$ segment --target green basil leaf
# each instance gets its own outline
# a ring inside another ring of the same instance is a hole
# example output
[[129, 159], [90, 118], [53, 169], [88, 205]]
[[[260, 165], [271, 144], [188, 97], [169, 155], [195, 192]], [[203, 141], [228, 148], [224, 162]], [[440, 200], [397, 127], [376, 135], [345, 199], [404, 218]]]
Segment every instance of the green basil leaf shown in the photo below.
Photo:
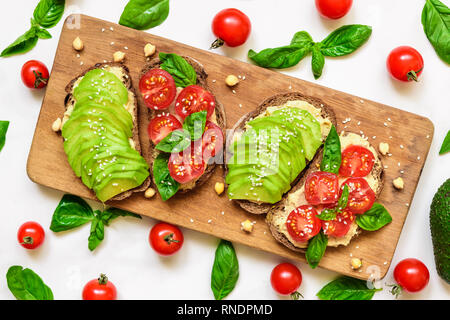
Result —
[[41, 28], [36, 31], [36, 36], [37, 34], [38, 38], [43, 39], [48, 39], [52, 38], [51, 34], [45, 29], [41, 29]]
[[51, 223], [50, 228], [53, 232], [59, 232], [69, 230], [77, 227], [82, 225], [95, 219], [94, 214], [90, 206], [82, 199], [76, 196], [67, 194], [63, 196], [63, 197], [54, 212]]
[[367, 282], [362, 280], [357, 279], [345, 276], [343, 276], [334, 280], [323, 287], [317, 294], [318, 298], [322, 300], [371, 300], [376, 291], [380, 291], [383, 289], [377, 289], [375, 288], [371, 289], [367, 287]]
[[317, 80], [322, 74], [323, 69], [325, 62], [324, 55], [321, 53], [319, 45], [314, 45], [312, 49], [312, 69], [314, 77]]
[[233, 246], [231, 242], [223, 240], [221, 240], [215, 252], [215, 258], [212, 270], [211, 279], [211, 288], [216, 300], [222, 300], [233, 290], [239, 277], [239, 263]]
[[157, 26], [164, 22], [168, 16], [169, 12], [169, 0], [130, 0], [124, 9], [119, 21], [119, 24], [135, 29], [140, 30], [144, 30], [152, 28]]
[[51, 28], [57, 25], [61, 18], [64, 12], [65, 6], [65, 0], [40, 0], [34, 11], [33, 16], [35, 21], [41, 26], [45, 28]]
[[375, 231], [390, 223], [392, 220], [391, 216], [384, 206], [378, 203], [374, 203], [371, 209], [370, 209], [363, 214], [356, 217], [356, 222], [358, 226], [365, 230], [371, 231]]
[[321, 42], [321, 46], [320, 50], [323, 55], [333, 57], [343, 56], [352, 53], [366, 42], [370, 36], [372, 32], [372, 28], [370, 26], [362, 25], [358, 25], [346, 25], [339, 28], [334, 31], [327, 37]]
[[333, 173], [338, 174], [341, 163], [341, 146], [339, 136], [336, 129], [333, 124], [324, 145], [324, 148], [322, 161], [320, 166], [320, 170]]
[[447, 63], [450, 64], [450, 9], [439, 0], [426, 0], [422, 13], [421, 20], [424, 30], [424, 32], [440, 58]]
[[13, 266], [8, 269], [6, 276], [8, 288], [17, 300], [53, 300], [54, 298], [52, 291], [35, 272], [27, 268], [25, 269], [21, 266]]
[[176, 54], [170, 53], [171, 54], [160, 52], [159, 57], [161, 61], [161, 68], [171, 74], [174, 79], [175, 83], [177, 87], [186, 87], [190, 85], [195, 85], [197, 82], [197, 75], [194, 68], [182, 57]]
[[314, 43], [314, 42], [312, 38], [307, 31], [300, 31], [296, 33], [295, 34], [291, 41], [291, 45], [297, 45], [307, 47], [309, 46], [310, 48]]
[[94, 251], [103, 240], [104, 238], [104, 223], [101, 218], [102, 213], [96, 209], [95, 214], [96, 214], [95, 218], [92, 222], [91, 225], [90, 234], [88, 238], [88, 247], [90, 251]]
[[341, 212], [347, 207], [349, 194], [349, 190], [348, 185], [344, 185], [344, 187], [341, 196], [338, 201], [337, 209], [340, 213]]
[[104, 224], [108, 226], [110, 222], [117, 218], [118, 217], [125, 217], [127, 216], [142, 219], [140, 215], [129, 212], [125, 210], [120, 209], [111, 207], [102, 212], [101, 219], [104, 223]]
[[6, 57], [17, 54], [24, 53], [29, 51], [36, 46], [37, 40], [38, 42], [38, 37], [36, 33], [36, 28], [32, 27], [30, 29], [18, 38], [11, 44], [1, 52], [0, 57]]
[[316, 217], [320, 219], [320, 220], [327, 221], [333, 220], [335, 219], [337, 214], [337, 210], [334, 208], [332, 209], [326, 209], [322, 210], [322, 212]]
[[6, 140], [6, 135], [9, 125], [10, 122], [8, 121], [0, 121], [0, 152], [1, 152], [5, 144]]
[[177, 153], [182, 151], [189, 147], [191, 143], [191, 137], [189, 133], [185, 130], [176, 130], [171, 132], [156, 145], [156, 149], [164, 152], [171, 153]]
[[[439, 152], [440, 155], [444, 154], [450, 151], [450, 130], [449, 130], [444, 140]], [[1, 136], [0, 138], [0, 152], [1, 150]], [[1, 135], [1, 128], [0, 130], [0, 137]]]
[[281, 47], [264, 49], [258, 53], [251, 49], [248, 52], [248, 57], [258, 65], [258, 66], [268, 68], [275, 68], [279, 69], [292, 67], [300, 62], [311, 50], [311, 46], [295, 45], [290, 45]]
[[183, 128], [189, 133], [192, 140], [195, 141], [201, 138], [205, 130], [205, 127], [207, 115], [207, 111], [206, 110], [198, 112], [194, 113], [193, 113], [186, 117], [183, 123]]
[[305, 254], [306, 259], [311, 268], [314, 269], [317, 267], [325, 252], [327, 245], [328, 241], [328, 237], [322, 232], [324, 231], [320, 231], [320, 233], [315, 236], [311, 239], [309, 241], [306, 253]]
[[179, 183], [172, 178], [169, 171], [168, 166], [168, 161], [171, 154], [164, 154], [162, 153], [158, 155], [153, 164], [153, 174], [155, 182], [162, 199], [165, 201], [175, 195], [179, 188]]

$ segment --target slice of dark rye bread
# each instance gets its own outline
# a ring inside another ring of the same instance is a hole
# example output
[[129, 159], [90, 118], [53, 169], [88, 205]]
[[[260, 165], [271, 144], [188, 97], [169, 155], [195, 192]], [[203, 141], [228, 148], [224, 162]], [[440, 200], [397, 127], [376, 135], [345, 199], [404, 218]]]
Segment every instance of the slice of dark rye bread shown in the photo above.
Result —
[[[273, 236], [276, 240], [290, 249], [294, 251], [301, 252], [305, 252], [307, 248], [301, 248], [294, 246], [284, 234], [278, 231], [276, 227], [272, 223], [273, 215], [277, 212], [284, 211], [288, 196], [292, 193], [302, 188], [308, 175], [313, 172], [319, 170], [323, 154], [323, 149], [317, 155], [313, 162], [312, 161], [302, 177], [298, 182], [283, 198], [279, 203], [270, 210], [266, 216], [266, 221]], [[376, 153], [377, 156], [371, 174], [379, 181], [377, 190], [374, 190], [377, 199], [382, 191], [384, 183], [384, 171], [382, 161], [380, 156]], [[357, 229], [355, 233], [352, 237], [357, 235], [359, 232]], [[347, 132], [342, 135], [346, 136], [352, 132]]]
[[[65, 89], [67, 93], [65, 100], [65, 107], [66, 111], [70, 106], [74, 106], [75, 102], [73, 95], [74, 86], [76, 82], [88, 72], [95, 69], [104, 69], [110, 67], [117, 67], [122, 69], [123, 77], [120, 79], [130, 93], [131, 92], [134, 96], [134, 113], [132, 137], [136, 151], [140, 152], [148, 163], [149, 160], [141, 149], [141, 143], [139, 135], [138, 103], [136, 98], [137, 96], [133, 86], [128, 67], [120, 63], [110, 62], [98, 63], [89, 68], [69, 82]], [[134, 194], [132, 193], [145, 191], [151, 184], [150, 175], [139, 187], [126, 191], [117, 195], [109, 200], [107, 201], [116, 201], [125, 199]]]
[[[321, 108], [321, 116], [327, 119], [336, 126], [336, 117], [334, 112], [331, 107], [327, 105], [321, 100], [317, 98], [305, 95], [299, 92], [292, 92], [288, 93], [284, 93], [275, 95], [264, 100], [257, 108], [257, 109], [243, 116], [235, 125], [232, 129], [232, 131], [227, 137], [227, 147], [232, 146], [234, 134], [236, 130], [243, 130], [248, 121], [261, 114], [269, 107], [274, 106], [279, 106], [289, 101], [294, 101], [298, 100], [305, 101], [317, 108]], [[245, 210], [254, 214], [266, 214], [276, 204], [264, 203], [258, 203], [246, 200], [231, 200], [241, 206]], [[293, 186], [301, 179], [309, 164], [297, 177], [290, 185]], [[320, 147], [315, 156], [310, 162], [315, 162], [322, 147]], [[225, 165], [225, 178], [228, 172], [228, 167]], [[227, 159], [231, 158], [231, 154], [227, 153]]]
[[[215, 112], [217, 124], [225, 135], [226, 125], [226, 114], [223, 105], [219, 102], [214, 94], [210, 89], [207, 83], [207, 79], [208, 75], [205, 70], [202, 64], [201, 64], [196, 60], [191, 57], [186, 56], [182, 56], [194, 69], [197, 75], [197, 84], [213, 94], [215, 101]], [[202, 176], [201, 176], [187, 187], [179, 189], [178, 193], [185, 193], [205, 183], [213, 173], [216, 167], [216, 163], [209, 163], [206, 168]], [[140, 78], [151, 69], [160, 68], [162, 62], [161, 62], [159, 58], [155, 58], [145, 65], [140, 74]], [[155, 145], [148, 137], [144, 137], [149, 140], [150, 144], [149, 151], [149, 162], [150, 170], [152, 170], [154, 161], [159, 153], [159, 151], [155, 149]], [[149, 108], [145, 108], [147, 111], [147, 118], [148, 122], [154, 118], [157, 112]], [[138, 94], [138, 100], [141, 105], [145, 106], [145, 103], [141, 94]], [[154, 183], [156, 183], [153, 178]]]

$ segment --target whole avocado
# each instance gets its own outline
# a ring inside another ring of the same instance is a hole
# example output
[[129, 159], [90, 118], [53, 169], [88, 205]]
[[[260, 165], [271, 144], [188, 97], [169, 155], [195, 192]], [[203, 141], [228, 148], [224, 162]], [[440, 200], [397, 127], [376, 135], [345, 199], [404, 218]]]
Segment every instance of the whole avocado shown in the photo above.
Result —
[[433, 199], [430, 210], [430, 226], [434, 251], [435, 261], [438, 274], [448, 283], [450, 283], [450, 179], [447, 179], [444, 183], [438, 190]]

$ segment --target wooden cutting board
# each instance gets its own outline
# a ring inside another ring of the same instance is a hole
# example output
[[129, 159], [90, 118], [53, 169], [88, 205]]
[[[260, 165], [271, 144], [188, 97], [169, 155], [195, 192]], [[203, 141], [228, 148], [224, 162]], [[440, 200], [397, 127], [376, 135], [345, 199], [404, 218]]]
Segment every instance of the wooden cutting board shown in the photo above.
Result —
[[[242, 115], [256, 108], [259, 103], [271, 95], [293, 91], [298, 91], [321, 99], [334, 108], [338, 122], [338, 130], [352, 131], [366, 135], [376, 148], [380, 142], [389, 142], [391, 155], [383, 158], [385, 166], [385, 185], [379, 200], [389, 211], [393, 218], [392, 223], [377, 232], [363, 232], [346, 247], [328, 248], [319, 266], [327, 269], [366, 280], [372, 274], [384, 277], [389, 267], [433, 137], [433, 124], [426, 118], [381, 104], [219, 55], [156, 36], [83, 15], [72, 15], [65, 21], [55, 58], [50, 79], [43, 102], [28, 160], [27, 171], [31, 180], [39, 184], [86, 198], [94, 199], [93, 193], [85, 187], [72, 171], [63, 150], [62, 137], [51, 130], [52, 123], [64, 113], [65, 86], [72, 79], [95, 63], [112, 60], [113, 53], [120, 50], [126, 53], [126, 64], [130, 69], [134, 87], [138, 87], [138, 75], [146, 60], [143, 53], [144, 45], [149, 42], [155, 45], [159, 51], [191, 56], [203, 64], [208, 74], [208, 83], [216, 97], [225, 107], [227, 118], [227, 127], [231, 128]], [[262, 217], [249, 214], [227, 199], [226, 195], [218, 196], [214, 190], [215, 183], [223, 180], [223, 170], [219, 167], [207, 183], [189, 194], [177, 195], [165, 203], [157, 196], [152, 199], [145, 199], [143, 194], [137, 194], [130, 198], [112, 205], [140, 214], [202, 232], [294, 260], [305, 261], [304, 255], [290, 251], [273, 239]], [[240, 75], [243, 79], [233, 91], [225, 85], [224, 80], [228, 74]], [[256, 222], [254, 230], [250, 235], [241, 231], [240, 225], [246, 218]], [[78, 57], [71, 43], [78, 36], [83, 40], [85, 47]], [[392, 180], [401, 175], [406, 183], [403, 191], [396, 191], [392, 186]], [[350, 266], [351, 256], [361, 258], [364, 266], [358, 271], [353, 271]], [[148, 147], [146, 126], [144, 122], [140, 129], [143, 146]]]

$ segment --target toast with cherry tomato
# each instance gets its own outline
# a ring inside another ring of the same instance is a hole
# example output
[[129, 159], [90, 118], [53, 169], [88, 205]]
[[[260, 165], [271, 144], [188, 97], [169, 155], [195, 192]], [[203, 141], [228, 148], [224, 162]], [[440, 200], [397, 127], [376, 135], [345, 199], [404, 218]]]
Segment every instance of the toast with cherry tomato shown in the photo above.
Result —
[[284, 195], [301, 179], [304, 171], [317, 157], [332, 125], [336, 124], [336, 118], [332, 109], [321, 100], [298, 92], [274, 95], [262, 102], [256, 110], [247, 114], [238, 121], [227, 138], [227, 154], [225, 176], [228, 197], [237, 203], [245, 210], [254, 214], [265, 214], [282, 199]]
[[97, 64], [86, 70], [71, 81], [66, 87], [65, 112], [62, 118], [61, 133], [64, 140], [64, 150], [68, 157], [68, 161], [74, 172], [88, 188], [93, 190], [97, 198], [103, 202], [110, 200], [121, 200], [130, 196], [135, 192], [145, 191], [151, 183], [147, 161], [142, 154], [147, 154], [141, 148], [141, 142], [139, 138], [139, 118], [137, 101], [128, 68], [122, 64], [110, 62]]
[[159, 57], [152, 60], [141, 71], [139, 88], [140, 92], [139, 99], [141, 104], [147, 106], [148, 136], [150, 143], [150, 167], [153, 173], [152, 177], [161, 197], [165, 202], [177, 193], [185, 193], [206, 182], [213, 172], [217, 164], [223, 164], [223, 154], [224, 136], [226, 121], [224, 109], [208, 87], [207, 80], [208, 75], [202, 65], [192, 58], [173, 54], [159, 53]]
[[[382, 190], [384, 179], [382, 161], [375, 148], [365, 139], [356, 133], [348, 132], [338, 134], [333, 127], [322, 151], [295, 186], [286, 195], [283, 200], [270, 210], [266, 217], [271, 232], [275, 239], [293, 251], [304, 252], [308, 250], [310, 246], [316, 246], [317, 251], [322, 251], [322, 256], [327, 246], [337, 247], [341, 245], [345, 246], [349, 244], [352, 238], [358, 234], [360, 229], [375, 231], [391, 221], [391, 217], [381, 204], [375, 203]], [[373, 226], [366, 225], [368, 219]]]

